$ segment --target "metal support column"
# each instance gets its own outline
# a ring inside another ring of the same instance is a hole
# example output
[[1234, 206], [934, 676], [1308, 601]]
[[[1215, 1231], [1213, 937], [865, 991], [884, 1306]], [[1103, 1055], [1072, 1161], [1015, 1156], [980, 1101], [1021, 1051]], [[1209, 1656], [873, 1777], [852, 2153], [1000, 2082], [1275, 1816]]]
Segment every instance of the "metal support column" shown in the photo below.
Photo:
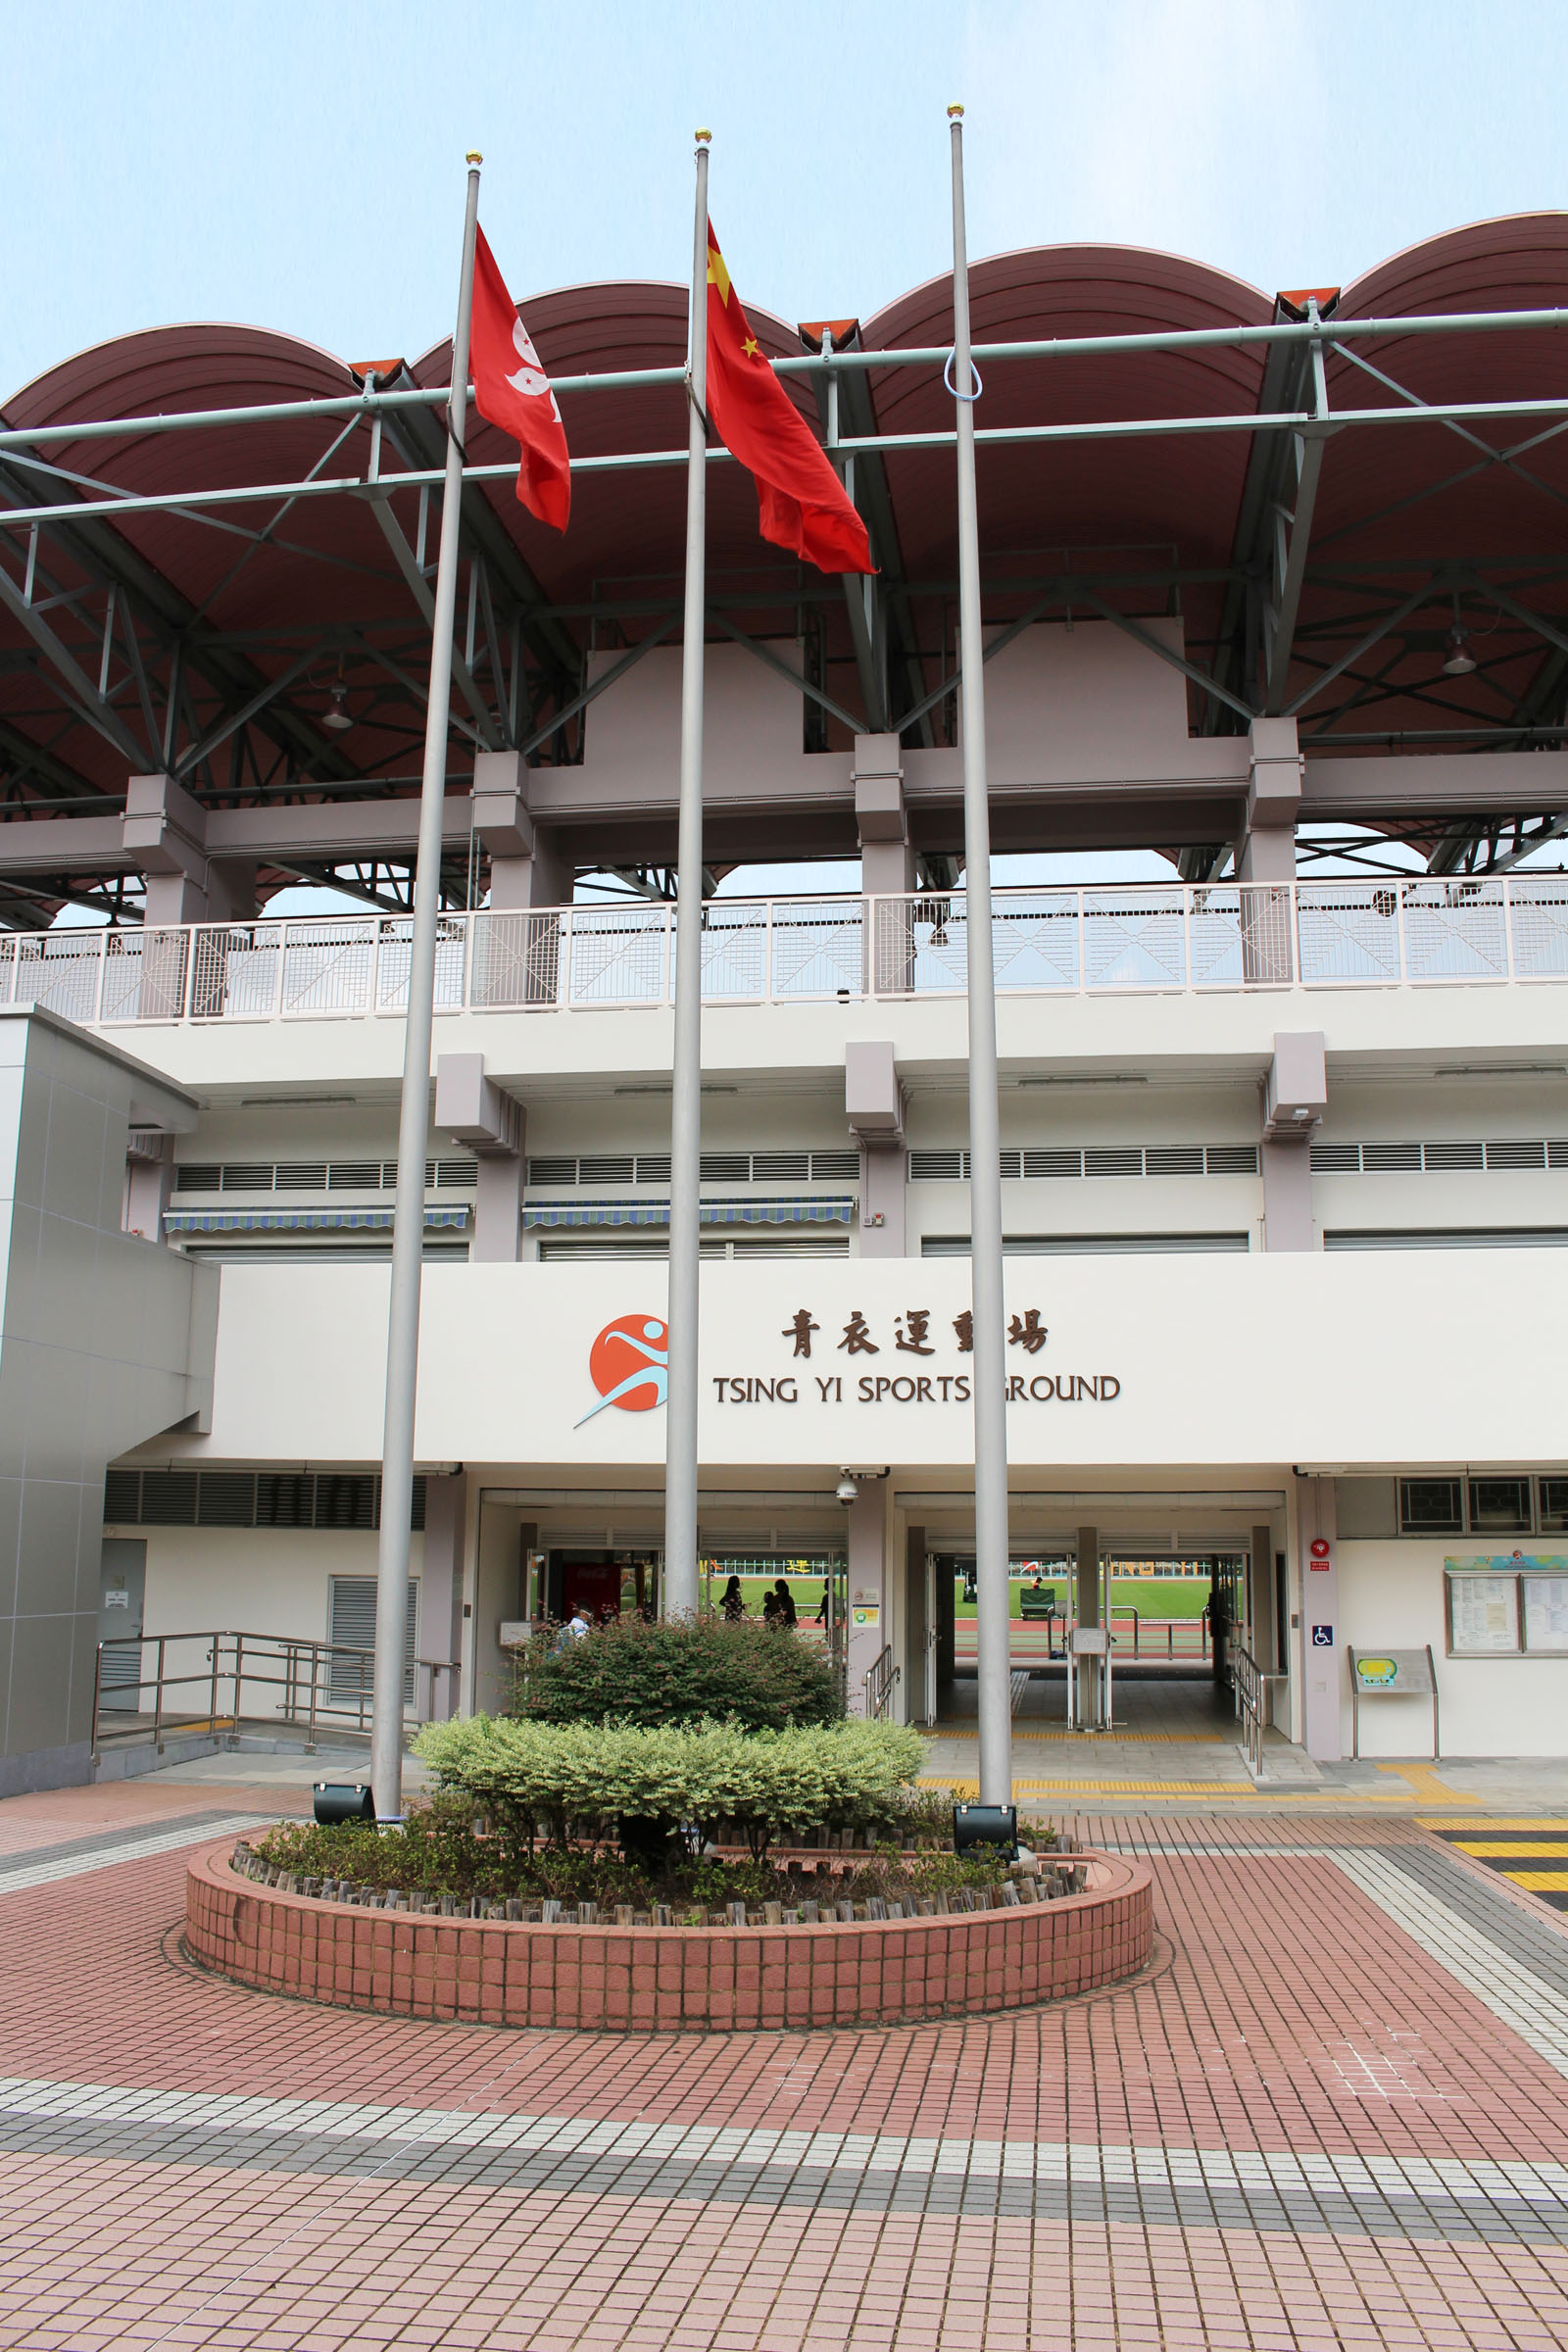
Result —
[[668, 1278], [664, 1609], [671, 1617], [696, 1613], [699, 1600], [697, 1546], [699, 1356], [701, 1041], [703, 916], [703, 751], [705, 632], [706, 393], [709, 132], [697, 132], [694, 243], [689, 320], [687, 549], [684, 608]]
[[371, 1782], [377, 1818], [400, 1818], [406, 1643], [426, 1147], [428, 1141], [435, 962], [459, 541], [474, 250], [481, 157], [470, 153], [451, 384], [412, 928], [390, 1285], [371, 1732]]
[[972, 368], [965, 234], [961, 108], [952, 107], [950, 115], [953, 187], [955, 341], [950, 367], [956, 405], [960, 629], [961, 732], [965, 851], [972, 1295], [979, 1792], [984, 1803], [1011, 1803], [1008, 1508], [997, 1043], [990, 880], [990, 844], [973, 407], [981, 388]]

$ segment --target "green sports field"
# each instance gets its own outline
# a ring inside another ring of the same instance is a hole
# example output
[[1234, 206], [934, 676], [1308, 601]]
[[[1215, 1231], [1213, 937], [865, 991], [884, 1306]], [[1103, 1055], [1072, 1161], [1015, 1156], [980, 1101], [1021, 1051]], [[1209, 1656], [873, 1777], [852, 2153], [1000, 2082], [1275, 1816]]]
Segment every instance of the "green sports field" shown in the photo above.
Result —
[[[1210, 1588], [1206, 1578], [1112, 1578], [1112, 1606], [1115, 1612], [1136, 1609], [1141, 1620], [1160, 1622], [1176, 1619], [1199, 1619], [1207, 1605]], [[1071, 1578], [1064, 1573], [1043, 1578], [1044, 1589], [1056, 1592], [1058, 1615], [1066, 1613], [1070, 1599]], [[1020, 1594], [1027, 1580], [1014, 1578], [1010, 1585], [1010, 1616], [1015, 1619], [1022, 1617]], [[960, 1619], [974, 1619], [975, 1603], [963, 1601], [961, 1581], [956, 1584], [956, 1615]]]

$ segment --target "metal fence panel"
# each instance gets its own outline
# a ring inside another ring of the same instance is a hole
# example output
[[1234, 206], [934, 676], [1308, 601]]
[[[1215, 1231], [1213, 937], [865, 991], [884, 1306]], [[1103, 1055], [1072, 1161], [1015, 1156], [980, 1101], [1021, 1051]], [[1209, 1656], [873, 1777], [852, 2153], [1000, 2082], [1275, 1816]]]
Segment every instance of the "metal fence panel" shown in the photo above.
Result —
[[1401, 886], [1406, 979], [1411, 980], [1506, 980], [1509, 967], [1506, 898], [1503, 879], [1434, 878], [1413, 880]]
[[672, 909], [662, 904], [576, 905], [568, 911], [569, 960], [567, 1002], [571, 1006], [658, 1004], [667, 1000], [671, 952], [669, 933]]
[[1393, 882], [1297, 884], [1297, 903], [1301, 980], [1306, 984], [1354, 983], [1365, 985], [1396, 985], [1402, 974], [1398, 886]]
[[775, 1000], [793, 1001], [860, 994], [863, 986], [863, 901], [839, 897], [816, 900], [771, 902], [769, 994]]
[[1535, 876], [1513, 875], [1508, 883], [1514, 976], [1520, 979], [1568, 978], [1568, 878], [1549, 875]]
[[14, 997], [17, 1003], [30, 1003], [77, 1023], [90, 1024], [96, 1016], [100, 970], [106, 934], [96, 930], [18, 935]]

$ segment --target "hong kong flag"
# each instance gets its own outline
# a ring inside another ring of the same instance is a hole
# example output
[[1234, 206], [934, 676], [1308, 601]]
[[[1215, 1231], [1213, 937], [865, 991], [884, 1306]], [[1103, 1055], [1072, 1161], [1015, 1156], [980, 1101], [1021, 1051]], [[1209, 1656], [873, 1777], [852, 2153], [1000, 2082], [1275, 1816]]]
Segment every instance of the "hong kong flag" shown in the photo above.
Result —
[[707, 404], [715, 429], [734, 457], [753, 473], [759, 490], [760, 535], [807, 559], [828, 573], [874, 572], [865, 525], [824, 453], [760, 348], [735, 291], [710, 220], [708, 227]]
[[564, 531], [570, 505], [569, 457], [558, 404], [531, 340], [507, 290], [482, 230], [476, 227], [470, 343], [470, 360], [476, 405], [482, 416], [519, 442], [521, 458], [515, 495], [540, 520]]

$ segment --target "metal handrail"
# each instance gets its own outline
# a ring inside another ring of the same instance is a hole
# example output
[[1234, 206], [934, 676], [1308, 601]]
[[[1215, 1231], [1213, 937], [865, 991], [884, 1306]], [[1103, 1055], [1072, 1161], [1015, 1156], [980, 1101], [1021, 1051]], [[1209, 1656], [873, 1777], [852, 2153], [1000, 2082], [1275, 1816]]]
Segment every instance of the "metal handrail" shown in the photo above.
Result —
[[1242, 1724], [1244, 1752], [1254, 1771], [1261, 1773], [1263, 1740], [1268, 1722], [1270, 1685], [1284, 1678], [1264, 1673], [1246, 1646], [1234, 1641], [1228, 1646], [1236, 1715]]
[[864, 1711], [867, 1719], [878, 1719], [887, 1713], [894, 1688], [902, 1678], [901, 1668], [894, 1662], [892, 1647], [887, 1645], [863, 1677], [865, 1706]]
[[[169, 1735], [215, 1737], [237, 1728], [244, 1715], [246, 1689], [281, 1690], [284, 1698], [270, 1711], [281, 1722], [306, 1728], [305, 1752], [315, 1753], [318, 1727], [328, 1721], [366, 1733], [373, 1690], [373, 1651], [298, 1637], [222, 1630], [110, 1637], [96, 1644], [92, 1759], [97, 1762], [105, 1745], [149, 1741], [162, 1753]], [[412, 1720], [422, 1723], [436, 1717], [437, 1677], [460, 1677], [462, 1661], [411, 1660]], [[135, 1653], [136, 1679], [104, 1681], [105, 1654]], [[206, 1644], [206, 1654], [189, 1669], [171, 1670], [170, 1647], [181, 1643]], [[171, 1693], [201, 1687], [206, 1707], [169, 1707]], [[122, 1725], [104, 1722], [105, 1715], [119, 1713], [129, 1693], [135, 1692], [135, 1721]], [[353, 1661], [349, 1675], [334, 1677], [334, 1661]], [[156, 1654], [152, 1673], [143, 1672], [144, 1653], [151, 1646]], [[150, 1723], [140, 1702], [148, 1691], [152, 1696]], [[121, 1703], [107, 1709], [104, 1700], [110, 1690]], [[341, 1686], [351, 1680], [353, 1690], [345, 1700]], [[457, 1685], [448, 1680], [448, 1707]], [[422, 1675], [424, 1706], [419, 1705]]]
[[[992, 923], [1000, 994], [1083, 996], [1568, 982], [1568, 882], [1558, 875], [1354, 877], [1283, 883], [1008, 886], [992, 894]], [[81, 1023], [118, 1026], [402, 1017], [407, 979], [409, 917], [374, 914], [0, 935], [0, 1002], [35, 1002]], [[824, 895], [709, 902], [703, 935], [704, 1000], [734, 1004], [950, 997], [967, 985], [963, 891]], [[661, 1007], [671, 1001], [675, 982], [672, 908], [662, 903], [601, 901], [557, 907], [443, 913], [438, 931], [437, 1012]]]

